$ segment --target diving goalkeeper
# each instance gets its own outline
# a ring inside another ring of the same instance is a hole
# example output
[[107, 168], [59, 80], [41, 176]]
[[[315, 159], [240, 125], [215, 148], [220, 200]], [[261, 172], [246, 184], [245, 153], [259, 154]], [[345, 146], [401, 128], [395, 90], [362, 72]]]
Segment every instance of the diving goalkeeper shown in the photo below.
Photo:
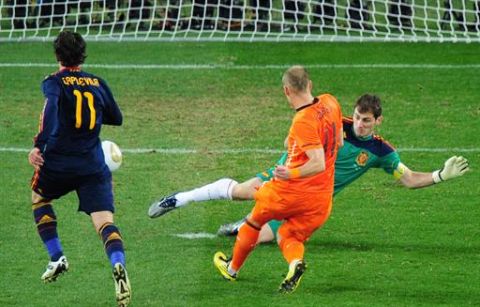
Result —
[[[339, 151], [335, 166], [334, 195], [338, 194], [345, 187], [362, 176], [371, 168], [381, 168], [387, 173], [392, 175], [404, 186], [410, 188], [421, 188], [437, 184], [464, 175], [469, 169], [468, 161], [462, 156], [453, 156], [446, 161], [441, 169], [430, 172], [419, 172], [411, 170], [401, 162], [398, 152], [386, 141], [374, 133], [375, 128], [383, 122], [381, 99], [375, 95], [365, 94], [356, 101], [352, 118], [343, 118], [344, 145]], [[189, 191], [172, 194], [151, 205], [147, 214], [152, 218], [156, 218], [174, 209], [185, 206], [191, 202], [197, 202], [222, 199], [239, 200], [253, 200], [255, 193], [262, 184], [273, 177], [273, 167], [268, 170], [258, 174], [253, 178], [241, 183], [229, 178], [224, 178], [217, 181]], [[273, 240], [282, 221], [271, 221], [263, 227], [259, 237], [259, 242], [267, 242]], [[238, 229], [243, 223], [244, 219], [239, 221], [221, 226], [218, 233], [222, 235], [236, 235]], [[286, 152], [276, 164], [285, 164]]]

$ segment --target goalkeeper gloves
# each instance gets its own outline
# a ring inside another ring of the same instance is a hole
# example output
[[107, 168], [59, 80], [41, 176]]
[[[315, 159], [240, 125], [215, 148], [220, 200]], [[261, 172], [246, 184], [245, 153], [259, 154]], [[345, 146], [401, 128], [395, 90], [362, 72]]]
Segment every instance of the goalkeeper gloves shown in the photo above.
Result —
[[468, 159], [460, 156], [453, 156], [447, 160], [444, 164], [443, 168], [432, 173], [432, 178], [435, 184], [444, 181], [457, 177], [464, 175], [469, 169]]

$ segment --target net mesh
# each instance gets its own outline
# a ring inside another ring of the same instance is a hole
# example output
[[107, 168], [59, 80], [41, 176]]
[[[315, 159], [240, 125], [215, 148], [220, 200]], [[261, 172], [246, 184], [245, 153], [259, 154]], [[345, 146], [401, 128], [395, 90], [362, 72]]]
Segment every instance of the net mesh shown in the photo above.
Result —
[[166, 0], [157, 1], [89, 0], [84, 1], [64, 0], [39, 0], [35, 1], [19, 0], [0, 1], [0, 41], [31, 40], [49, 40], [62, 30], [68, 29], [82, 33], [87, 40], [164, 40], [185, 41], [189, 40], [208, 41], [427, 41], [480, 42], [480, 1], [454, 0], [391, 0], [387, 1], [345, 0]]

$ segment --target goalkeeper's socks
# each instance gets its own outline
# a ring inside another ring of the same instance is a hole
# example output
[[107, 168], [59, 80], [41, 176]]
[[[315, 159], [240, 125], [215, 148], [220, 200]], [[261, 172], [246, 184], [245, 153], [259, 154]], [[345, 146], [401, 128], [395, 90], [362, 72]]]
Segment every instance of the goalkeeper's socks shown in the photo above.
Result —
[[176, 207], [184, 206], [193, 201], [198, 202], [210, 200], [228, 199], [231, 200], [232, 198], [232, 192], [233, 188], [238, 182], [232, 179], [228, 178], [223, 178], [212, 183], [206, 185], [199, 188], [194, 189], [190, 191], [177, 193], [175, 196], [176, 200], [177, 200]]
[[37, 228], [37, 230], [48, 252], [51, 261], [57, 261], [63, 254], [62, 246], [58, 237], [57, 230], [57, 225], [56, 216], [54, 212], [51, 204], [47, 203], [39, 202], [32, 205], [33, 214]]

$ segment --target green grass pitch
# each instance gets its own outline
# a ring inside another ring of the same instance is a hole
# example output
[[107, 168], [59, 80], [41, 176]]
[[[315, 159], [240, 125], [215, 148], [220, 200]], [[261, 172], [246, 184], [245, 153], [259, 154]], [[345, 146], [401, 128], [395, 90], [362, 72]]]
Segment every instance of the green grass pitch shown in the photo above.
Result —
[[[239, 43], [93, 43], [89, 44], [87, 64], [171, 64], [172, 68], [84, 68], [107, 79], [124, 113], [124, 127], [104, 127], [103, 139], [115, 140], [123, 149], [147, 148], [196, 149], [196, 154], [168, 153], [125, 154], [123, 167], [113, 175], [116, 200], [116, 221], [123, 234], [133, 292], [132, 306], [452, 306], [478, 305], [480, 301], [480, 190], [479, 185], [480, 143], [479, 44]], [[457, 153], [470, 159], [471, 172], [461, 178], [425, 189], [409, 190], [402, 187], [382, 171], [375, 169], [343, 191], [335, 200], [333, 213], [325, 226], [313, 235], [306, 248], [306, 258], [309, 268], [298, 290], [290, 296], [280, 296], [276, 290], [288, 268], [275, 244], [258, 247], [245, 264], [237, 283], [226, 283], [213, 268], [212, 256], [218, 249], [230, 253], [234, 240], [225, 238], [191, 240], [179, 238], [174, 234], [201, 232], [215, 233], [220, 224], [238, 219], [250, 211], [251, 202], [239, 203], [215, 201], [192, 205], [151, 221], [146, 214], [150, 202], [166, 194], [206, 183], [225, 176], [243, 180], [272, 165], [280, 155], [273, 153], [220, 153], [228, 149], [281, 149], [292, 115], [281, 89], [282, 67], [292, 64], [339, 64], [345, 67], [312, 67], [310, 71], [315, 93], [330, 92], [339, 98], [345, 114], [350, 114], [354, 99], [365, 92], [377, 93], [383, 98], [385, 121], [378, 131], [399, 149], [409, 149], [401, 152], [402, 161], [413, 170], [430, 171], [440, 168], [448, 157]], [[39, 86], [44, 76], [54, 71], [55, 67], [8, 67], [4, 64], [0, 69], [1, 224], [0, 229], [0, 306], [114, 306], [114, 287], [107, 258], [87, 216], [76, 212], [77, 202], [74, 193], [54, 203], [59, 233], [72, 269], [55, 283], [44, 285], [39, 279], [49, 259], [35, 230], [31, 215], [29, 182], [32, 172], [24, 152], [10, 151], [5, 148], [30, 148], [43, 102]], [[1, 43], [0, 63], [55, 63], [51, 45], [40, 43]], [[180, 64], [217, 64], [220, 68], [180, 69]], [[408, 66], [404, 64], [452, 65], [448, 68]], [[372, 64], [399, 64], [395, 67], [373, 67]]]

